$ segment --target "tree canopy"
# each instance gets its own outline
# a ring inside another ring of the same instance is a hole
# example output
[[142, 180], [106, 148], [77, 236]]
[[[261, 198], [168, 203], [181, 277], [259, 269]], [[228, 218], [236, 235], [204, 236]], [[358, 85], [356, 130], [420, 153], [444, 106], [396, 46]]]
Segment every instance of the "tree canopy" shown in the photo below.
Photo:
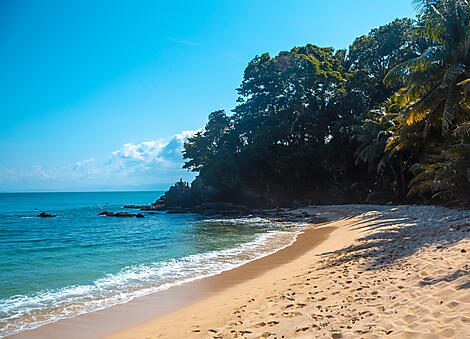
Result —
[[245, 69], [236, 106], [231, 113], [220, 111], [212, 112], [204, 129], [188, 140], [184, 148], [185, 168], [197, 172], [196, 187], [206, 186], [218, 192], [217, 199], [255, 204], [280, 205], [296, 200], [309, 203], [384, 202], [433, 201], [463, 204], [470, 202], [468, 194], [470, 171], [468, 142], [470, 127], [468, 93], [470, 89], [470, 28], [470, 5], [464, 0], [443, 0], [439, 1], [417, 1], [418, 20], [400, 19], [372, 30], [369, 34], [356, 38], [347, 51], [307, 44], [272, 56], [267, 53], [254, 57]]

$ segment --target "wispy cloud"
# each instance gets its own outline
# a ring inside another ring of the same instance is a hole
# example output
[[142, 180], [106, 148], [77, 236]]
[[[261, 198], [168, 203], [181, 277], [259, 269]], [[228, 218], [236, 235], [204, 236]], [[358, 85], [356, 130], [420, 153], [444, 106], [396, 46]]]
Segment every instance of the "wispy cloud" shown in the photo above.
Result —
[[191, 41], [183, 39], [174, 38], [170, 38], [171, 41], [175, 43], [184, 45], [193, 47], [198, 46], [198, 43], [196, 42]]

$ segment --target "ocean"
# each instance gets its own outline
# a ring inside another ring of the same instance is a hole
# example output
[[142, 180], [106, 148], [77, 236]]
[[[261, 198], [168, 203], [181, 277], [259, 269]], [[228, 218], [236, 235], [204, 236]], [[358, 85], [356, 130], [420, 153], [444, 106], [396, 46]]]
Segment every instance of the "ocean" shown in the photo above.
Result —
[[[211, 217], [193, 213], [175, 214], [142, 212], [146, 218], [122, 218], [98, 216], [101, 211], [117, 211], [137, 212], [121, 208], [126, 204], [144, 205], [154, 202], [163, 192], [144, 192], [28, 193], [0, 193], [0, 338], [48, 323], [129, 301], [137, 297], [163, 290], [175, 285], [222, 272], [276, 251], [291, 244], [301, 230], [294, 224], [270, 221], [255, 216], [243, 217]], [[36, 218], [41, 211], [59, 216], [54, 218]]]

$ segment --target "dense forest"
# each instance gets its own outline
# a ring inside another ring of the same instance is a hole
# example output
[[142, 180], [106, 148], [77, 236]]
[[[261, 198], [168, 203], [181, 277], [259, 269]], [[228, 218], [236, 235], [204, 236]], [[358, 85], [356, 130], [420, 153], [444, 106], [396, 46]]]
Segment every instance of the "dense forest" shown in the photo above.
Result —
[[273, 57], [266, 53], [256, 57], [247, 65], [238, 93], [237, 105], [231, 113], [220, 111], [212, 112], [204, 129], [188, 140], [184, 147], [185, 168], [199, 173], [192, 186], [182, 185], [176, 186], [184, 193], [172, 201], [172, 189], [162, 201], [176, 205], [192, 204], [204, 201], [223, 201], [249, 205], [270, 206], [309, 203], [432, 203], [468, 205], [470, 200], [470, 5], [466, 0], [414, 1], [418, 12], [416, 19], [399, 19], [373, 30], [368, 35], [357, 37], [347, 51], [308, 45], [281, 52]]

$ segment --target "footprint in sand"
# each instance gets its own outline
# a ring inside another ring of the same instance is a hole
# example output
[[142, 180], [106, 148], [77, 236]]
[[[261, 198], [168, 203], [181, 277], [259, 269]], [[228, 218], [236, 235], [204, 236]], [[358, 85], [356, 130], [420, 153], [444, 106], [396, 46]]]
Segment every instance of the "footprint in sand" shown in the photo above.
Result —
[[295, 333], [303, 332], [308, 330], [309, 329], [311, 328], [308, 326], [303, 326], [305, 327], [297, 328], [295, 331]]
[[312, 313], [312, 318], [317, 321], [319, 321], [323, 320], [324, 316], [323, 315], [313, 314]]

